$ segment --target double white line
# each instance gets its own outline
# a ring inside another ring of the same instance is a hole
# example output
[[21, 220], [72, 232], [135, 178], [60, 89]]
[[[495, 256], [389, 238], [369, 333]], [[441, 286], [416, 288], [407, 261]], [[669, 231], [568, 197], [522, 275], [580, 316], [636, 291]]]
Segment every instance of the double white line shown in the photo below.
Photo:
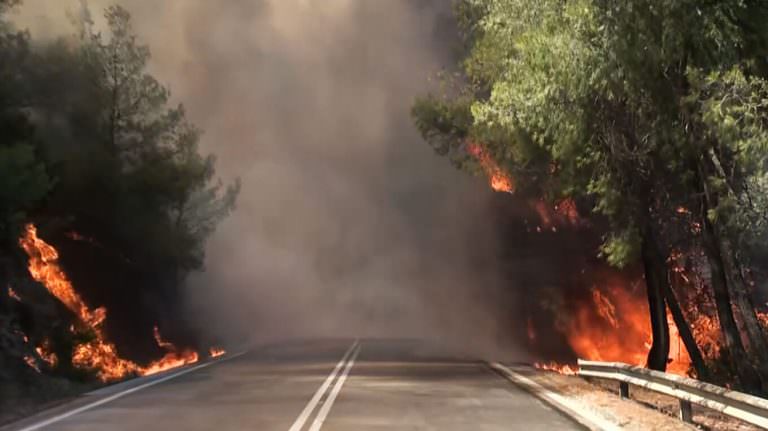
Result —
[[308, 431], [319, 431], [331, 409], [334, 402], [342, 388], [351, 369], [360, 351], [360, 345], [359, 340], [355, 340], [339, 362], [310, 400], [289, 430], [290, 431], [300, 431], [328, 390], [331, 384], [339, 373], [339, 371], [343, 369], [335, 384], [326, 398], [310, 427]]

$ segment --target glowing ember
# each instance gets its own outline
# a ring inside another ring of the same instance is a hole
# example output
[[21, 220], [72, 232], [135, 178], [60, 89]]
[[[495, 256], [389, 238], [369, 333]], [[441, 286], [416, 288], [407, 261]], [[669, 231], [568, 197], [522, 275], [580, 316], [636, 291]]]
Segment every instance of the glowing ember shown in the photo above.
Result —
[[[29, 271], [33, 278], [45, 286], [50, 293], [58, 299], [78, 317], [92, 337], [90, 341], [75, 346], [72, 355], [72, 364], [78, 368], [94, 370], [101, 381], [118, 380], [130, 375], [146, 375], [153, 374], [198, 361], [198, 354], [190, 349], [179, 352], [173, 344], [163, 340], [155, 327], [155, 338], [159, 346], [169, 351], [164, 357], [144, 367], [119, 356], [115, 345], [108, 341], [103, 331], [102, 324], [106, 318], [107, 312], [103, 307], [91, 310], [77, 293], [58, 263], [58, 254], [55, 249], [37, 236], [37, 231], [34, 225], [28, 224], [26, 228], [26, 234], [18, 241], [29, 257]], [[76, 328], [72, 327], [70, 329], [73, 333]]]
[[58, 358], [55, 352], [51, 351], [50, 344], [49, 340], [45, 340], [42, 344], [35, 349], [39, 357], [51, 368], [55, 368], [58, 363]]
[[579, 213], [575, 202], [570, 197], [557, 202], [552, 206], [543, 199], [531, 200], [529, 203], [539, 217], [541, 228], [557, 232], [557, 226], [570, 226], [574, 227], [583, 226], [586, 222], [581, 217]]
[[25, 363], [31, 368], [35, 370], [36, 372], [40, 373], [41, 371], [38, 365], [36, 359], [31, 356], [28, 355], [23, 358]]
[[501, 169], [491, 155], [480, 145], [472, 142], [467, 142], [466, 147], [467, 153], [476, 159], [489, 179], [490, 185], [493, 190], [500, 192], [514, 193], [516, 187], [513, 179]]
[[209, 350], [209, 356], [212, 358], [216, 358], [222, 356], [227, 353], [225, 349], [215, 347], [211, 347]]
[[21, 298], [20, 297], [15, 291], [12, 287], [8, 286], [8, 296], [13, 299], [17, 301], [21, 302]]
[[584, 222], [579, 213], [576, 204], [574, 200], [569, 197], [558, 202], [554, 205], [554, 209], [562, 224], [569, 224], [572, 226], [577, 226], [583, 224]]
[[578, 374], [578, 370], [577, 366], [565, 364], [560, 364], [553, 362], [548, 363], [535, 363], [534, 367], [538, 369], [548, 371], [553, 371], [565, 375], [574, 375]]

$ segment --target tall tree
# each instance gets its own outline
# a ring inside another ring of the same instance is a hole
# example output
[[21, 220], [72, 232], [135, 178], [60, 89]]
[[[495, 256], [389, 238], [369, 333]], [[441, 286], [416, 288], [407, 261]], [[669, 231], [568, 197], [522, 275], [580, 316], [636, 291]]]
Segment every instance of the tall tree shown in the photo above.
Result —
[[[756, 216], [745, 222], [744, 209], [755, 204], [749, 189], [763, 183], [765, 171], [762, 100], [758, 77], [765, 69], [766, 32], [757, 22], [766, 15], [766, 6], [758, 1], [731, 1], [715, 2], [638, 0], [622, 3], [593, 0], [528, 2], [519, 0], [466, 0], [458, 4], [459, 19], [468, 35], [469, 54], [463, 63], [469, 97], [423, 99], [414, 108], [417, 125], [429, 141], [450, 143], [449, 152], [462, 152], [461, 139], [483, 142], [494, 156], [522, 181], [541, 184], [567, 195], [588, 197], [595, 202], [594, 211], [603, 214], [612, 224], [602, 251], [608, 262], [620, 266], [640, 257], [644, 264], [654, 342], [647, 361], [651, 368], [664, 369], [668, 352], [665, 298], [671, 298], [666, 261], [671, 247], [661, 233], [667, 229], [667, 215], [682, 205], [702, 209], [696, 214], [704, 227], [700, 238], [689, 237], [691, 247], [703, 246], [713, 270], [711, 279], [726, 346], [743, 385], [754, 391], [761, 383], [743, 345], [730, 305], [734, 300], [746, 317], [749, 345], [762, 358], [763, 334], [758, 330], [745, 286], [738, 230], [729, 228], [739, 218], [742, 234], [747, 223], [756, 226], [764, 222]], [[713, 97], [713, 88], [733, 89], [727, 73], [742, 73], [749, 82], [736, 97]], [[544, 182], [540, 169], [531, 169], [531, 161], [542, 161], [552, 169]], [[718, 117], [716, 108], [728, 107], [733, 114]], [[740, 186], [723, 189], [735, 176]], [[471, 112], [471, 119], [454, 113]], [[689, 351], [698, 348], [687, 340]], [[764, 215], [765, 207], [753, 211]]]
[[0, 255], [5, 254], [14, 245], [25, 217], [25, 213], [39, 205], [50, 189], [52, 182], [37, 152], [35, 132], [27, 114], [22, 109], [22, 99], [20, 78], [28, 65], [31, 56], [27, 34], [13, 30], [4, 20], [3, 14], [11, 7], [19, 3], [15, 0], [1, 0], [0, 5]]

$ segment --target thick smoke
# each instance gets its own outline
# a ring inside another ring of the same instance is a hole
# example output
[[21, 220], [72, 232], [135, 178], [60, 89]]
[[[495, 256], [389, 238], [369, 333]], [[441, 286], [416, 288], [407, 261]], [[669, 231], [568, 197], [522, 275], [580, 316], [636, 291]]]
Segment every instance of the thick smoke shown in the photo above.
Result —
[[[414, 97], [428, 90], [427, 78], [455, 61], [451, 55], [458, 45], [448, 0], [165, 0], [122, 0], [122, 4], [133, 14], [136, 30], [153, 51], [152, 72], [169, 85], [176, 100], [184, 103], [192, 120], [205, 130], [203, 149], [218, 155], [218, 171], [225, 180], [240, 177], [244, 185], [237, 212], [220, 227], [208, 245], [207, 271], [190, 280], [187, 318], [213, 337], [228, 334], [257, 341], [270, 338], [314, 336], [426, 336], [455, 346], [490, 349], [507, 346], [509, 303], [498, 269], [498, 239], [489, 212], [487, 183], [454, 170], [422, 143], [410, 121], [409, 110]], [[70, 32], [64, 10], [77, 14], [80, 6], [76, 0], [26, 0], [16, 19], [38, 38]], [[89, 1], [95, 17], [109, 1]]]

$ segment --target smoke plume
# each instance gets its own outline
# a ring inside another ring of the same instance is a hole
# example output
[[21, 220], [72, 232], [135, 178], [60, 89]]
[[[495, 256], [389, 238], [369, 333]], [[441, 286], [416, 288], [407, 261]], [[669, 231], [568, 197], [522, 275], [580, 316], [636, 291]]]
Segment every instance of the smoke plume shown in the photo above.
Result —
[[[413, 98], [429, 89], [428, 78], [453, 63], [458, 42], [448, 0], [234, 0], [223, 2], [204, 0], [124, 0], [120, 3], [132, 13], [137, 34], [152, 48], [151, 72], [172, 89], [174, 100], [186, 104], [190, 118], [205, 131], [203, 149], [218, 155], [218, 172], [225, 180], [240, 177], [244, 183], [237, 210], [208, 242], [206, 271], [191, 278], [184, 317], [215, 338], [226, 334], [255, 341], [292, 336], [425, 336], [458, 346], [489, 349], [507, 345], [509, 301], [499, 269], [498, 237], [491, 216], [487, 183], [456, 171], [421, 142], [408, 115]], [[18, 26], [29, 28], [34, 38], [46, 38], [72, 32], [66, 15], [78, 15], [81, 7], [78, 1], [27, 0], [15, 17]], [[108, 1], [92, 0], [88, 4], [96, 18]]]

